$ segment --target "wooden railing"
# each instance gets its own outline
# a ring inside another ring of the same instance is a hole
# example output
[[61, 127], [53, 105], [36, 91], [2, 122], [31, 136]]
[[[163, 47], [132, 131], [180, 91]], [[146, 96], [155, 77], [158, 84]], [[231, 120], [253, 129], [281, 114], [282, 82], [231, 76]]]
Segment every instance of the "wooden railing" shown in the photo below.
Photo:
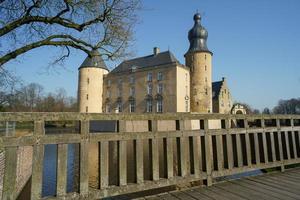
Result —
[[[286, 165], [300, 163], [300, 115], [253, 115], [189, 114], [185, 113], [179, 114], [135, 115], [114, 114], [110, 115], [102, 114], [56, 113], [0, 113], [0, 121], [34, 121], [34, 134], [18, 137], [12, 134], [0, 138], [1, 147], [5, 152], [5, 170], [2, 199], [16, 199], [16, 154], [19, 146], [33, 146], [31, 199], [41, 199], [44, 150], [45, 144], [57, 144], [57, 195], [51, 198], [61, 199], [66, 198], [85, 198], [94, 199], [157, 188], [196, 181], [204, 180], [208, 186], [213, 184], [214, 178], [260, 169], [279, 167], [283, 170]], [[66, 193], [68, 144], [79, 144], [80, 150], [79, 191], [75, 193]], [[89, 148], [90, 143], [99, 143], [99, 188], [89, 188], [89, 172], [88, 168]], [[45, 121], [64, 121], [67, 120], [80, 121], [80, 133], [60, 134], [45, 134]], [[90, 132], [90, 122], [94, 120], [116, 120], [118, 125], [116, 133], [107, 132], [97, 133]], [[135, 122], [147, 121], [148, 129], [142, 132], [126, 132], [126, 122]], [[133, 143], [133, 154], [134, 166], [127, 167], [128, 159], [127, 147], [129, 143]], [[159, 131], [158, 124], [165, 120], [174, 124], [174, 130]], [[111, 182], [110, 163], [115, 163], [117, 171], [116, 175], [117, 183]], [[110, 155], [110, 144], [115, 144], [116, 156]], [[128, 182], [127, 174], [134, 174], [135, 179], [132, 184]], [[145, 157], [145, 147], [148, 153]], [[147, 172], [150, 178], [146, 178]]]

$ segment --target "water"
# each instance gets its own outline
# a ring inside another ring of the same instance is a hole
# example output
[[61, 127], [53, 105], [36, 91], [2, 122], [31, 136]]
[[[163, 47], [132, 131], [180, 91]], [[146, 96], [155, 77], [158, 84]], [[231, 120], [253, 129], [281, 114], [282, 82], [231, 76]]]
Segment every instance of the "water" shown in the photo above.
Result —
[[[42, 195], [43, 197], [48, 196], [54, 196], [56, 193], [57, 167], [56, 169], [57, 161], [57, 145], [53, 144], [49, 144], [51, 145], [45, 145], [44, 160], [43, 176], [42, 189]], [[78, 191], [79, 158], [79, 145], [77, 144], [69, 144], [68, 147], [67, 173], [67, 192], [73, 192]]]

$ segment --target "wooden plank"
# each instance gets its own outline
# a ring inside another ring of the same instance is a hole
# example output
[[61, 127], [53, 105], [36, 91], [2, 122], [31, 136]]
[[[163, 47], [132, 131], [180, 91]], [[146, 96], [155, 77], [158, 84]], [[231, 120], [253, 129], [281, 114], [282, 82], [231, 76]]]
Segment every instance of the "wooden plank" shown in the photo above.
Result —
[[89, 180], [88, 168], [89, 146], [88, 136], [89, 134], [89, 121], [87, 120], [82, 120], [81, 123], [81, 131], [80, 154], [80, 172], [79, 177], [80, 181], [79, 190], [80, 195], [82, 198], [86, 198], [88, 196], [89, 190], [89, 184], [88, 186]]
[[289, 140], [288, 133], [286, 130], [284, 133], [286, 146], [287, 158], [289, 161], [291, 158], [290, 149]]
[[279, 185], [284, 187], [284, 186], [288, 185], [288, 187], [298, 192], [298, 194], [300, 194], [299, 187], [299, 182], [294, 179], [289, 178], [289, 177], [284, 176], [272, 175], [274, 176], [270, 175], [265, 178], [265, 179], [271, 181], [269, 182], [273, 181]]
[[136, 140], [135, 142], [135, 146], [136, 152], [135, 150], [136, 156], [136, 175], [137, 179], [136, 177], [136, 182], [139, 184], [144, 182], [144, 173], [143, 156], [143, 140]]
[[277, 190], [275, 191], [280, 191], [282, 195], [283, 194], [289, 196], [289, 197], [299, 199], [300, 197], [299, 195], [293, 193], [293, 191], [292, 191], [287, 187], [282, 187], [277, 184], [278, 183], [273, 183], [266, 180], [257, 178], [258, 177], [252, 178], [253, 177], [249, 178], [248, 179], [254, 182], [259, 183], [266, 185], [267, 185], [274, 188], [275, 189]]
[[249, 133], [246, 133], [245, 136], [246, 154], [247, 158], [247, 166], [251, 166], [252, 165], [251, 152], [250, 142], [250, 138]]
[[297, 153], [296, 140], [295, 134], [297, 134], [293, 131], [291, 132], [292, 136], [292, 141], [293, 149], [294, 159], [298, 158], [297, 157]]
[[67, 180], [67, 169], [68, 151], [68, 144], [58, 144], [57, 147], [57, 184], [56, 186], [57, 196], [62, 196], [66, 195], [67, 191], [66, 192]]
[[264, 193], [275, 199], [286, 200], [292, 200], [293, 198], [287, 196], [282, 194], [277, 190], [272, 187], [271, 187], [267, 185], [262, 184], [253, 182], [248, 180], [243, 179], [238, 182], [239, 184], [240, 185], [247, 188], [255, 190], [259, 192]]
[[6, 148], [5, 149], [5, 167], [3, 183], [3, 188], [2, 199], [6, 200], [7, 199], [13, 199], [17, 198], [15, 196], [17, 192], [16, 189], [17, 163], [17, 159], [18, 157], [17, 152], [18, 148], [16, 147], [8, 147]]
[[123, 140], [121, 140], [118, 145], [119, 145], [118, 151], [119, 159], [119, 164], [118, 168], [119, 172], [119, 186], [122, 186], [127, 184], [127, 146], [127, 142]]
[[208, 190], [209, 187], [205, 188], [198, 188], [194, 190], [196, 191], [203, 195], [210, 197], [211, 199], [220, 200], [230, 200], [230, 198], [227, 198], [222, 194], [214, 192], [215, 191]]
[[177, 192], [170, 192], [170, 194], [174, 197], [178, 199], [185, 200], [196, 200], [190, 195], [187, 194], [189, 193], [184, 193], [180, 191], [175, 191]]
[[[189, 139], [190, 138], [181, 136], [180, 139], [180, 166], [181, 176], [184, 177], [188, 174], [189, 169], [188, 162], [188, 147]], [[186, 130], [186, 121], [184, 120], [180, 120], [180, 131], [183, 132]]]
[[182, 178], [183, 177], [187, 176], [188, 172], [187, 162], [188, 142], [188, 138], [186, 137], [180, 137], [180, 164], [181, 170], [180, 168], [181, 174]]
[[269, 163], [268, 158], [267, 143], [266, 140], [266, 132], [263, 131], [262, 134], [263, 150], [264, 156], [264, 160], [267, 165], [268, 161]]
[[167, 147], [166, 145], [167, 155], [167, 177], [168, 179], [173, 177], [174, 176], [174, 172], [173, 159], [174, 159], [173, 154], [173, 143], [174, 139], [172, 138], [166, 138], [166, 143]]
[[215, 187], [208, 187], [207, 189], [211, 191], [219, 194], [223, 196], [227, 199], [234, 200], [241, 200], [246, 199], [240, 196], [225, 190]]
[[[33, 151], [32, 170], [32, 174], [31, 193], [31, 199], [37, 199], [41, 198], [42, 189], [43, 171], [44, 151], [44, 145], [39, 144], [39, 140], [37, 139], [36, 143], [33, 147]], [[38, 136], [39, 137], [44, 135], [45, 133], [44, 125], [44, 121], [35, 121], [34, 124], [34, 135]]]
[[242, 149], [241, 140], [241, 136], [238, 134], [236, 134], [236, 143], [237, 155], [238, 163], [238, 167], [242, 167], [243, 165], [243, 160]]
[[239, 183], [239, 181], [230, 181], [217, 185], [218, 186], [221, 188], [225, 189], [226, 191], [230, 191], [235, 194], [244, 197], [242, 198], [253, 199], [271, 199], [269, 200], [273, 199], [267, 195], [263, 193], [261, 193], [255, 190], [240, 186]]
[[226, 134], [227, 153], [228, 161], [228, 169], [232, 169], [233, 167], [233, 151], [232, 140], [232, 136], [230, 134]]
[[222, 135], [217, 135], [216, 137], [217, 153], [217, 161], [218, 169], [219, 171], [224, 169], [224, 159], [223, 146], [223, 142]]
[[194, 190], [196, 189], [188, 189], [190, 190], [181, 191], [189, 195], [195, 199], [207, 200], [211, 200], [212, 199], [207, 196], [200, 193], [196, 191]]
[[258, 137], [258, 133], [254, 133], [253, 136], [254, 136], [254, 140], [255, 154], [256, 165], [259, 165], [260, 163], [260, 155], [259, 146]]
[[272, 160], [274, 163], [277, 159], [276, 156], [276, 152], [274, 138], [274, 133], [272, 132], [270, 132], [270, 138], [271, 146], [272, 156]]
[[200, 169], [200, 165], [202, 160], [201, 151], [200, 136], [194, 136], [193, 139], [193, 153], [194, 173], [196, 177], [199, 177], [201, 172]]
[[107, 141], [101, 141], [103, 142], [99, 142], [99, 157], [100, 155], [99, 162], [99, 166], [100, 172], [99, 170], [100, 178], [99, 183], [100, 189], [102, 189], [108, 187], [109, 183], [109, 142]]
[[204, 138], [205, 140], [205, 146], [206, 150], [205, 152], [206, 164], [207, 182], [207, 186], [211, 186], [212, 184], [212, 180], [213, 162], [213, 158], [212, 135], [210, 135], [208, 124], [208, 120], [204, 120], [204, 124], [205, 134]]

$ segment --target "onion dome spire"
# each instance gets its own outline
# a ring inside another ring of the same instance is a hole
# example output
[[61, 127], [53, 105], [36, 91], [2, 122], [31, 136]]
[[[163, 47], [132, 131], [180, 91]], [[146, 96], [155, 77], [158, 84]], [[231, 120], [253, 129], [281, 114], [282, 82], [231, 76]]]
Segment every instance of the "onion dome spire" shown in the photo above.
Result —
[[206, 29], [201, 25], [201, 15], [198, 13], [196, 13], [193, 18], [194, 20], [194, 24], [193, 28], [189, 31], [188, 36], [188, 40], [189, 38], [190, 45], [189, 49], [187, 53], [192, 52], [196, 52], [198, 51], [203, 52], [207, 52], [212, 54], [207, 47], [207, 46], [206, 42], [208, 37], [208, 33]]

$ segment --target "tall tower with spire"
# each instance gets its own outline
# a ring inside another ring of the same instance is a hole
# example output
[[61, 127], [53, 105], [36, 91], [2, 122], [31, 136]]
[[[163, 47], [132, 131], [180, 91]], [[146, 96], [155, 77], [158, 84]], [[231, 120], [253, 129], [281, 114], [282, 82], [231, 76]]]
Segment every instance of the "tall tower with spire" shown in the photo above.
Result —
[[186, 66], [190, 67], [190, 108], [191, 112], [206, 113], [212, 113], [212, 57], [213, 53], [207, 48], [206, 42], [208, 37], [208, 33], [206, 29], [201, 25], [201, 16], [198, 12], [194, 16], [194, 25], [192, 29], [188, 32], [188, 38], [190, 43], [190, 47], [185, 55]]
[[102, 113], [103, 89], [103, 76], [109, 72], [100, 54], [97, 50], [93, 50], [90, 57], [88, 56], [84, 61], [79, 68], [78, 97], [78, 108], [79, 112], [86, 113]]

